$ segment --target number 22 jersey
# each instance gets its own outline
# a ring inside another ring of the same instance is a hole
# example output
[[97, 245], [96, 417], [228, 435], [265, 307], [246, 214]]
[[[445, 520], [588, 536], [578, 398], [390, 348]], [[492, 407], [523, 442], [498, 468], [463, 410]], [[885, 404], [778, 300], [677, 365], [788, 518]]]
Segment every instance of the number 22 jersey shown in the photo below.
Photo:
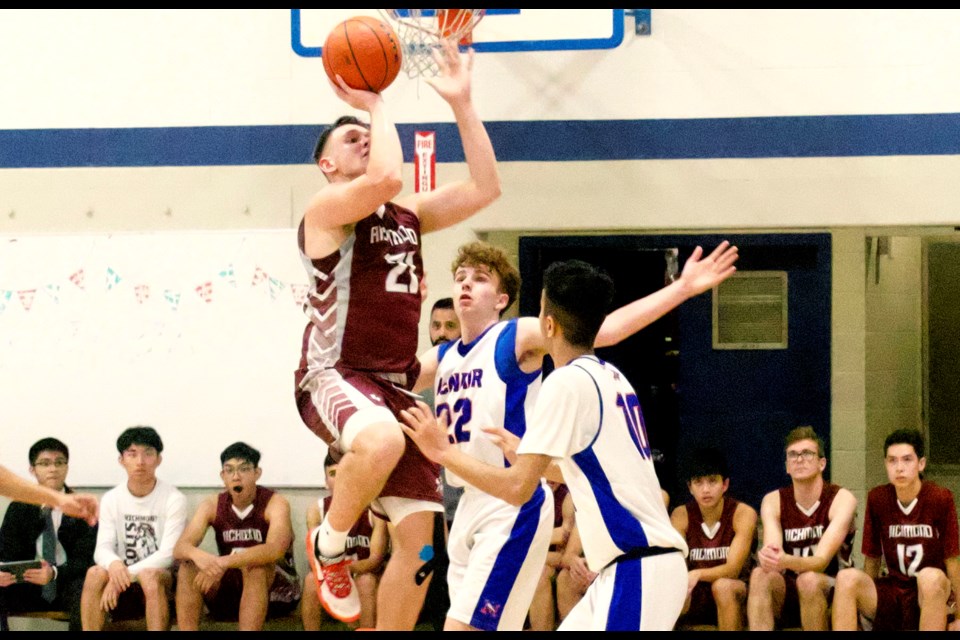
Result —
[[[501, 426], [521, 438], [525, 434], [528, 413], [533, 409], [540, 386], [540, 370], [529, 373], [522, 371], [517, 364], [516, 349], [517, 321], [514, 319], [500, 322], [490, 327], [468, 345], [459, 340], [441, 345], [438, 355], [439, 364], [435, 378], [435, 412], [439, 420], [447, 419], [449, 433], [463, 452], [479, 460], [497, 467], [509, 466], [501, 450], [481, 428], [491, 426]], [[466, 482], [447, 469], [447, 482], [454, 486], [467, 486]]]

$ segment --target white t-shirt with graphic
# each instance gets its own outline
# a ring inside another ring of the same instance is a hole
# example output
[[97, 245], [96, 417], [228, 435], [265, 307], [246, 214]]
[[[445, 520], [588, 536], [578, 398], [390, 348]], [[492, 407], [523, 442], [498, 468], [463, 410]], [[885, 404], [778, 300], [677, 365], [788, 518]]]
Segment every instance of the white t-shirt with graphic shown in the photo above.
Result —
[[105, 568], [118, 559], [124, 563], [133, 577], [146, 568], [169, 569], [173, 563], [173, 549], [185, 527], [187, 512], [186, 498], [177, 488], [158, 479], [154, 490], [146, 496], [138, 497], [132, 495], [125, 484], [117, 486], [104, 494], [101, 500], [99, 525], [94, 560], [96, 564]]

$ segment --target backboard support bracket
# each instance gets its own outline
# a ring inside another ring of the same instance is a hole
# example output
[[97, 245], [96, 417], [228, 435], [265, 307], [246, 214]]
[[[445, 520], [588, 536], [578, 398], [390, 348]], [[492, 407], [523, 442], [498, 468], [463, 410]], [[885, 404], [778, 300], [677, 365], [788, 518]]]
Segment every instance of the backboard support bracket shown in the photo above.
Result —
[[651, 16], [651, 9], [625, 9], [625, 15], [633, 17], [635, 22], [635, 35], [642, 36], [646, 36], [651, 35], [652, 31]]

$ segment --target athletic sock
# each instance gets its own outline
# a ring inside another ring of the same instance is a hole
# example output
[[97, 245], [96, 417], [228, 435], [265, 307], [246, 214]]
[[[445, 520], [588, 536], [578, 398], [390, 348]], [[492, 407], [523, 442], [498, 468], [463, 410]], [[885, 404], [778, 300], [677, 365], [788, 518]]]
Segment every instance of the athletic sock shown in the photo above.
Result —
[[317, 547], [320, 554], [326, 558], [336, 558], [344, 553], [345, 549], [347, 536], [350, 531], [338, 531], [332, 528], [329, 523], [327, 518], [323, 518], [317, 538]]

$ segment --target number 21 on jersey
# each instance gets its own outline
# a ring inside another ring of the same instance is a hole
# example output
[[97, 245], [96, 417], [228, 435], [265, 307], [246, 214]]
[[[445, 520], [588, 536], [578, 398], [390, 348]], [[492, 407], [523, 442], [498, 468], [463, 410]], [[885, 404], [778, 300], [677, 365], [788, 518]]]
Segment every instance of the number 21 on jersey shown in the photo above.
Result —
[[395, 254], [387, 254], [383, 257], [389, 264], [394, 265], [387, 274], [385, 288], [387, 292], [398, 293], [419, 293], [419, 282], [414, 261], [415, 252], [410, 251], [405, 253]]

